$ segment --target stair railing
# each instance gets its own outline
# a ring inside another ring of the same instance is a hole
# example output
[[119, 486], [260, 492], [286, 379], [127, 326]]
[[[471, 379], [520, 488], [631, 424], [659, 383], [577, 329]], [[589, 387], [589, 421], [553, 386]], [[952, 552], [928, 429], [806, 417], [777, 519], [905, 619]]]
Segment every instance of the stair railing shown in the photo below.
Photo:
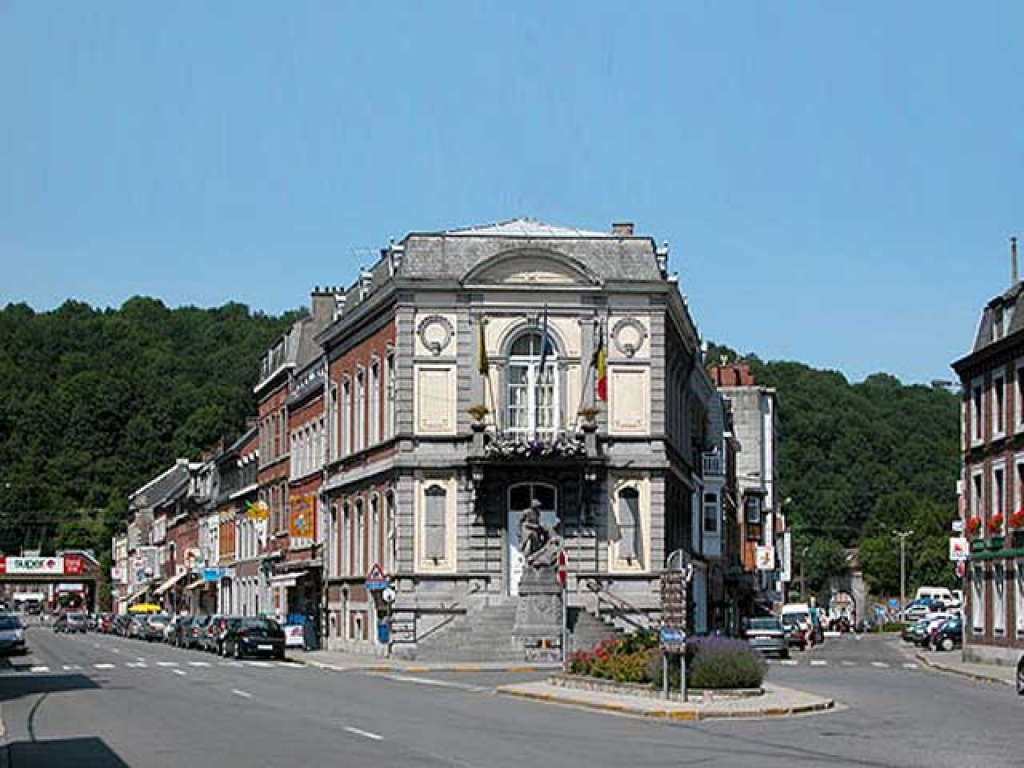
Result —
[[[602, 601], [610, 606], [609, 614], [614, 618], [618, 618], [638, 630], [651, 630], [651, 622], [647, 611], [640, 609], [625, 599], [609, 590], [598, 579], [587, 579], [585, 583], [586, 588], [594, 594], [597, 602], [597, 614], [599, 618], [602, 613]], [[635, 616], [647, 616], [649, 620], [645, 623]]]

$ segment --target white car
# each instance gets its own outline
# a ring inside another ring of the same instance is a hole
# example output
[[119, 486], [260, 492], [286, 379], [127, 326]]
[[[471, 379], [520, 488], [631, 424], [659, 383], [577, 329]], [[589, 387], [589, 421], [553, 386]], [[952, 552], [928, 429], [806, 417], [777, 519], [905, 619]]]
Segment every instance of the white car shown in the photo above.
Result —
[[4, 613], [0, 615], [0, 652], [9, 653], [26, 653], [26, 646], [24, 636], [24, 627], [18, 617], [9, 613]]

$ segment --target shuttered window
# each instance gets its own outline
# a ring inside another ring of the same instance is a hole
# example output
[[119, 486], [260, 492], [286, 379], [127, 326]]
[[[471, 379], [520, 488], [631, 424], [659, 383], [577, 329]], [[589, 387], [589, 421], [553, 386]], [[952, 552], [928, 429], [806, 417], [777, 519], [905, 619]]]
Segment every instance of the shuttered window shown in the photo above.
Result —
[[628, 487], [622, 489], [619, 493], [618, 501], [617, 520], [619, 530], [618, 551], [620, 559], [632, 561], [641, 559], [639, 554], [642, 550], [640, 542], [641, 529], [640, 522], [640, 503], [638, 489]]
[[446, 491], [442, 486], [432, 485], [425, 490], [425, 517], [424, 521], [425, 533], [425, 541], [424, 556], [435, 561], [445, 559], [446, 550]]

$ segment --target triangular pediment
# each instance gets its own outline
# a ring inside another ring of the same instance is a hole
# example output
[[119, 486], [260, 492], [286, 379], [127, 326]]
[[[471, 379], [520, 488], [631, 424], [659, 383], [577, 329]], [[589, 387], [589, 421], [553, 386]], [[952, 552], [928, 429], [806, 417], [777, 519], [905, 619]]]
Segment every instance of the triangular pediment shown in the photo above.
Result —
[[544, 252], [531, 251], [506, 253], [491, 257], [476, 265], [465, 275], [462, 282], [466, 284], [526, 285], [594, 285], [599, 283], [598, 278], [585, 267], [576, 260], [563, 254]]

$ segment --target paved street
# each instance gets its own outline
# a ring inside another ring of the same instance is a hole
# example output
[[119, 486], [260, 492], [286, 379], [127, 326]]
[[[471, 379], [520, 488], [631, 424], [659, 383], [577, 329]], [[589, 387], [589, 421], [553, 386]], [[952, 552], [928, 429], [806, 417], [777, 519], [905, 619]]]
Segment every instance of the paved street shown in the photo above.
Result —
[[954, 766], [1022, 764], [1024, 737], [1012, 744], [1005, 734], [1018, 734], [1024, 705], [1008, 688], [954, 678], [913, 665], [893, 640], [841, 638], [796, 658], [796, 666], [772, 664], [768, 678], [779, 684], [836, 697], [844, 706], [835, 713], [779, 720], [687, 724], [650, 721], [504, 697], [492, 693], [497, 682], [543, 676], [530, 674], [328, 671], [279, 662], [228, 662], [209, 655], [102, 635], [63, 636], [35, 626], [29, 632], [32, 654], [12, 659], [0, 671], [0, 699], [11, 765], [21, 767], [215, 765], [221, 767], [307, 763], [350, 766], [651, 766], [712, 764], [719, 766], [855, 765], [860, 766]]

